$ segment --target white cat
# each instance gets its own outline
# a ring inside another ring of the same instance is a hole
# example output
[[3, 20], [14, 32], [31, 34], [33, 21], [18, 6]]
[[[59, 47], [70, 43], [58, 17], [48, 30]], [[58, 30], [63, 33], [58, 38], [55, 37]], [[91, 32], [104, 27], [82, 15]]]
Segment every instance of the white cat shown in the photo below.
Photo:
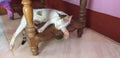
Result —
[[[66, 28], [70, 22], [72, 17], [73, 16], [70, 16], [65, 13], [64, 12], [53, 9], [49, 9], [43, 8], [45, 9], [33, 9], [33, 21], [39, 21], [41, 23], [42, 22], [46, 22], [42, 27], [38, 29], [38, 32], [43, 32], [50, 24], [54, 24], [55, 28], [62, 31], [64, 33], [64, 37], [65, 39], [69, 38], [69, 33], [67, 29]], [[20, 24], [15, 33], [14, 33], [10, 42], [10, 49], [12, 49], [14, 45], [15, 40], [18, 35], [18, 33], [19, 35], [21, 31], [22, 33], [22, 31], [26, 26], [27, 25], [25, 17], [23, 16], [21, 20]]]

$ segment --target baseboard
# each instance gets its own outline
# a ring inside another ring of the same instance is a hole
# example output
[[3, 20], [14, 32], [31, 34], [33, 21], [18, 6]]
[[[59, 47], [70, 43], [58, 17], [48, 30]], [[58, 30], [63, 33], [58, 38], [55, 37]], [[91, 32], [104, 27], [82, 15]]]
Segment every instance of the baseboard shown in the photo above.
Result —
[[[86, 22], [87, 26], [87, 27], [91, 28], [98, 32], [103, 34], [111, 38], [116, 41], [120, 42], [120, 18], [119, 18], [112, 16], [101, 13], [94, 11], [93, 11], [89, 9], [87, 9], [87, 13], [86, 17], [87, 23]], [[64, 7], [68, 8], [64, 11], [70, 14], [73, 14], [76, 20], [78, 18], [79, 14], [79, 6], [69, 3], [64, 1], [63, 4], [64, 2]]]

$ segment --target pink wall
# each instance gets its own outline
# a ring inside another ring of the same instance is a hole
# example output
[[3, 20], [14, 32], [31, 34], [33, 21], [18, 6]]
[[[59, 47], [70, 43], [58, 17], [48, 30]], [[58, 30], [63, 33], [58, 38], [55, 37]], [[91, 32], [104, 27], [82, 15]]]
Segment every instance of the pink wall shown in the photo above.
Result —
[[[119, 17], [120, 19], [120, 0], [88, 0], [88, 4], [87, 8], [88, 8], [95, 11], [103, 13], [117, 17]], [[76, 5], [79, 5], [79, 0], [63, 0], [71, 3], [72, 3]]]

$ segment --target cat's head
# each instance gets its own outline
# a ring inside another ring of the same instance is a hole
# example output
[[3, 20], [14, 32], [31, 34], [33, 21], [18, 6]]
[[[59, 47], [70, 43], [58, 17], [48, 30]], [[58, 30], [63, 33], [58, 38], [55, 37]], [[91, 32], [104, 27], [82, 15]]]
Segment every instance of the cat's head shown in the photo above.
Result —
[[57, 20], [60, 20], [64, 22], [70, 22], [72, 18], [72, 15], [67, 15], [59, 14], [58, 12], [59, 19]]
[[63, 15], [59, 14], [58, 13], [59, 17], [58, 15], [59, 19], [58, 17], [57, 22], [58, 20], [57, 25], [54, 26], [58, 29], [65, 28], [70, 24], [72, 17], [73, 16], [65, 15], [61, 14]]

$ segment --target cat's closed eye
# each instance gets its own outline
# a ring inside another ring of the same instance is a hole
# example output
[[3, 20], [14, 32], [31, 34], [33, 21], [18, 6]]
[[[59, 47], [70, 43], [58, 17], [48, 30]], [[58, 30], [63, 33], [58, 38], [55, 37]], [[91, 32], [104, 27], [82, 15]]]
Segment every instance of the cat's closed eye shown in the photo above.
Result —
[[62, 18], [63, 18], [67, 16], [68, 15], [59, 15], [61, 19]]

